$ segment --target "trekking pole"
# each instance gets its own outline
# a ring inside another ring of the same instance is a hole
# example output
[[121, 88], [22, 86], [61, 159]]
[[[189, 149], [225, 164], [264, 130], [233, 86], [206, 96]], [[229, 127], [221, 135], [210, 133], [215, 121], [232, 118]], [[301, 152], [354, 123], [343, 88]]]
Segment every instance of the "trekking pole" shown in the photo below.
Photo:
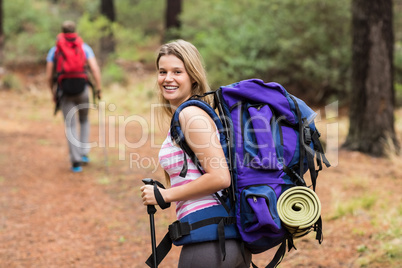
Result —
[[[154, 215], [156, 212], [157, 211], [154, 205], [147, 205], [147, 213], [149, 214], [150, 220], [150, 226], [151, 238], [152, 248], [153, 262], [154, 266], [153, 267], [157, 268], [157, 263], [156, 246], [155, 227], [154, 219]], [[152, 179], [148, 178], [144, 179], [143, 178], [142, 182], [147, 185], [154, 185], [154, 181]]]

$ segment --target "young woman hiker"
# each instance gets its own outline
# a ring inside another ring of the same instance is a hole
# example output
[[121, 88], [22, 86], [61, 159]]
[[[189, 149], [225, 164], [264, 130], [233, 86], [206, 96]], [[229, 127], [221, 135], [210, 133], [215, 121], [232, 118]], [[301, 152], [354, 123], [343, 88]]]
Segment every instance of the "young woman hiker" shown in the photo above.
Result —
[[[202, 214], [207, 214], [222, 205], [214, 194], [230, 186], [231, 180], [230, 175], [215, 124], [208, 114], [200, 108], [191, 105], [182, 110], [179, 119], [186, 141], [201, 163], [203, 172], [201, 173], [185, 152], [174, 143], [169, 132], [166, 139], [163, 143], [159, 155], [160, 163], [170, 179], [170, 188], [166, 189], [158, 188], [165, 203], [176, 202], [176, 213], [179, 221]], [[183, 40], [177, 40], [161, 46], [156, 62], [158, 77], [157, 81], [159, 88], [160, 101], [164, 106], [164, 111], [170, 118], [178, 106], [195, 94], [200, 95], [210, 90], [201, 56], [195, 46]], [[191, 241], [183, 245], [178, 264], [178, 268], [216, 267], [225, 267], [230, 268], [250, 266], [251, 256], [247, 250], [243, 249], [240, 240], [225, 235], [225, 247], [226, 255], [223, 259], [220, 242], [218, 240], [208, 241], [202, 241], [208, 234], [194, 233], [192, 237], [202, 237], [195, 242]], [[142, 192], [143, 205], [157, 205], [153, 185], [145, 185], [140, 188]], [[184, 161], [188, 162], [188, 169], [184, 178], [180, 176]], [[218, 233], [216, 224], [216, 228], [214, 232]]]

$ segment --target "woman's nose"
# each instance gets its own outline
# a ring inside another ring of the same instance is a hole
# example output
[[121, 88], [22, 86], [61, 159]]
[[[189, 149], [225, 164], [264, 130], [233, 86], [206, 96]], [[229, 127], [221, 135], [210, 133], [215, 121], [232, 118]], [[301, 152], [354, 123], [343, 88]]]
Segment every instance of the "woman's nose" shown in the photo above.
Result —
[[166, 75], [165, 80], [168, 81], [172, 81], [173, 79], [172, 73], [168, 72]]

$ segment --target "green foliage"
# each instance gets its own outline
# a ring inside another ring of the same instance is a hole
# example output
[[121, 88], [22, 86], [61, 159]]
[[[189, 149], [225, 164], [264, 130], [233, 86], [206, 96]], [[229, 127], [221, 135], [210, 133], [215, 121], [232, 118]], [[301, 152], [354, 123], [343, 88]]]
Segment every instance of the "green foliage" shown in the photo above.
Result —
[[360, 245], [357, 247], [357, 251], [360, 253], [366, 252], [368, 249], [366, 245]]
[[394, 54], [395, 73], [396, 93], [396, 102], [397, 106], [402, 106], [402, 30], [401, 32], [402, 26], [402, 1], [394, 1], [394, 30], [395, 41]]
[[268, 41], [276, 39], [277, 34], [271, 25], [269, 15], [264, 15], [269, 13], [270, 6], [266, 2], [258, 1], [238, 1], [235, 5], [233, 1], [219, 0], [221, 1], [204, 1], [196, 7], [187, 2], [185, 6], [185, 12], [182, 17], [183, 21], [183, 25], [182, 38], [191, 40], [200, 50], [205, 59], [210, 81], [214, 87], [219, 85], [231, 83], [243, 79], [253, 77], [262, 77], [269, 68], [272, 62], [266, 59], [277, 50], [277, 43]]
[[[312, 96], [309, 100], [319, 101], [346, 95], [350, 91], [351, 41], [351, 0], [240, 0], [236, 1], [228, 0], [183, 1], [183, 11], [181, 15], [182, 27], [180, 32], [164, 33], [164, 23], [166, 0], [115, 0], [116, 22], [111, 25], [109, 21], [100, 15], [100, 1], [84, 0], [59, 0], [56, 4], [48, 0], [14, 0], [4, 1], [5, 63], [43, 62], [48, 50], [54, 43], [62, 21], [68, 19], [77, 21], [78, 31], [83, 38], [94, 50], [98, 55], [100, 38], [108, 34], [107, 29], [113, 30], [116, 46], [116, 53], [109, 56], [111, 60], [121, 59], [127, 61], [154, 62], [154, 53], [164, 36], [169, 34], [178, 35], [196, 45], [204, 58], [212, 88], [244, 79], [256, 77], [269, 81], [276, 81], [282, 84], [292, 93]], [[399, 91], [402, 83], [402, 35], [400, 29], [402, 25], [402, 6], [399, 0], [394, 3], [395, 61], [395, 75], [397, 104], [401, 104], [402, 95]]]
[[2, 88], [10, 90], [14, 90], [18, 92], [21, 92], [22, 90], [22, 83], [20, 79], [15, 75], [11, 73], [8, 73], [2, 77], [2, 83], [0, 83], [0, 89]]
[[116, 57], [120, 59], [135, 61], [147, 62], [154, 61], [154, 56], [155, 54], [153, 48], [159, 45], [163, 31], [163, 24], [165, 5], [166, 0], [121, 0], [115, 1], [116, 17], [117, 23], [113, 29], [117, 43]]
[[105, 16], [100, 16], [95, 19], [91, 19], [90, 13], [86, 13], [79, 19], [77, 30], [85, 41], [93, 48], [96, 54], [100, 52], [100, 45], [99, 40], [103, 37], [109, 36], [110, 30], [114, 36], [116, 44], [116, 53], [111, 58], [123, 59], [130, 61], [142, 61], [148, 57], [146, 50], [139, 54], [139, 50], [146, 47], [155, 42], [151, 35], [145, 35], [144, 32], [137, 28], [128, 28], [116, 22], [111, 24]]
[[161, 35], [163, 31], [163, 20], [164, 16], [165, 4], [166, 0], [151, 0], [153, 1], [145, 0], [115, 0], [115, 7], [117, 15], [116, 18], [117, 22], [125, 28], [131, 29], [135, 29], [142, 32], [145, 36], [154, 35]]
[[[116, 55], [112, 55], [112, 58], [122, 58], [126, 60], [141, 61], [149, 59], [149, 53], [143, 48], [155, 47], [154, 43], [159, 44], [163, 23], [164, 0], [147, 1], [143, 0], [123, 0], [115, 1], [117, 21], [109, 28], [110, 22], [100, 15], [99, 8], [100, 1], [82, 0], [59, 0], [56, 5], [47, 0], [28, 1], [22, 0], [4, 1], [4, 9], [5, 56], [4, 63], [9, 64], [32, 62], [43, 62], [49, 48], [54, 45], [56, 36], [60, 31], [60, 26], [63, 21], [69, 19], [77, 22], [77, 30], [84, 40], [94, 49], [95, 53], [99, 52], [99, 39], [108, 34], [108, 29], [113, 31], [116, 41]], [[137, 50], [141, 48], [141, 54]]]
[[296, 87], [305, 92], [309, 91], [315, 94], [318, 90], [327, 89], [336, 92], [343, 92], [349, 86], [344, 82], [348, 80], [350, 60], [350, 33], [349, 29], [350, 13], [350, 0], [333, 1], [313, 0], [295, 1], [291, 0], [271, 1], [261, 1], [257, 0], [241, 1], [221, 0], [217, 1], [201, 1], [203, 3], [185, 2], [185, 11], [182, 16], [183, 26], [182, 37], [190, 40], [198, 46], [205, 59], [211, 82], [215, 87], [247, 78], [256, 77], [269, 81], [276, 81], [291, 87]]
[[[395, 44], [394, 55], [395, 75], [395, 93], [396, 105], [400, 107], [401, 105], [402, 107], [402, 41], [397, 41]], [[400, 14], [399, 16], [402, 21], [402, 17]], [[402, 22], [401, 25], [399, 26], [402, 26]]]
[[99, 45], [100, 47], [99, 41], [101, 37], [105, 37], [109, 34], [108, 29], [109, 22], [106, 18], [102, 16], [92, 19], [90, 13], [84, 13], [78, 21], [77, 24], [77, 31], [84, 41], [93, 48], [95, 52], [99, 52]]
[[398, 107], [402, 106], [402, 80], [401, 83], [396, 82], [395, 85], [395, 92], [396, 104]]
[[114, 63], [109, 63], [103, 68], [102, 73], [102, 80], [105, 85], [109, 85], [114, 83], [125, 84], [126, 84], [127, 80], [127, 78], [125, 72], [121, 67]]
[[12, 1], [3, 1], [5, 15], [4, 20], [5, 47], [4, 60], [5, 63], [17, 63], [35, 62], [43, 59], [45, 56], [50, 44], [56, 39], [51, 33], [52, 25], [50, 17], [45, 5], [41, 2], [18, 0], [14, 0]]
[[154, 54], [153, 52], [149, 52], [147, 48], [157, 41], [150, 35], [144, 35], [144, 33], [138, 29], [134, 29], [126, 28], [119, 24], [114, 24], [113, 30], [117, 45], [116, 52], [116, 58], [123, 59], [131, 61], [145, 61], [149, 57], [148, 53]]

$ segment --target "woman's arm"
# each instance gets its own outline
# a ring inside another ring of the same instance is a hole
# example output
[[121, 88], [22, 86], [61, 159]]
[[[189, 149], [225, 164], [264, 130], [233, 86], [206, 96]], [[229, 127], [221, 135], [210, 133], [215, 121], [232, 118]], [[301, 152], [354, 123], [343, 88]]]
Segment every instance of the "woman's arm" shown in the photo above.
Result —
[[[230, 175], [223, 150], [216, 132], [216, 127], [213, 121], [207, 113], [201, 109], [195, 106], [190, 106], [181, 111], [179, 119], [184, 135], [188, 144], [199, 160], [205, 172], [202, 176], [191, 182], [180, 186], [167, 189], [159, 189], [166, 203], [167, 202], [180, 201], [198, 198], [214, 193], [230, 186]], [[157, 204], [153, 192], [152, 186], [144, 186], [140, 189], [143, 191], [142, 197], [145, 205]]]

